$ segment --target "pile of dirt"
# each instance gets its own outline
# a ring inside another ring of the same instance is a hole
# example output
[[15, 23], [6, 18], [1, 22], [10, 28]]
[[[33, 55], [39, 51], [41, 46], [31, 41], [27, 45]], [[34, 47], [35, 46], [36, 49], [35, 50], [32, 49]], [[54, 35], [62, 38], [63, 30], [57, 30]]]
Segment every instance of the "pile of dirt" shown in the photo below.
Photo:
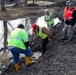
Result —
[[[75, 68], [76, 62], [76, 49], [75, 51], [76, 47], [76, 40], [74, 37], [73, 41], [68, 43], [60, 40], [59, 38], [62, 36], [62, 33], [61, 33], [63, 25], [62, 26], [63, 22], [59, 27], [55, 27], [55, 29], [56, 33], [54, 37], [53, 36], [47, 47], [47, 51], [46, 52], [43, 56], [38, 59], [37, 63], [32, 65], [28, 67], [27, 68], [24, 62], [24, 59], [20, 59], [20, 62], [21, 68], [19, 72], [16, 72], [14, 69], [13, 64], [10, 64], [8, 68], [8, 69], [5, 70], [2, 75], [26, 75], [24, 74], [29, 75], [57, 75], [55, 74], [60, 75], [75, 75], [76, 71], [76, 66]], [[36, 41], [38, 41], [37, 39]]]
[[[62, 29], [64, 25], [63, 21], [60, 26], [54, 28], [55, 32], [56, 32], [54, 36], [55, 37], [52, 37], [50, 42], [49, 43], [47, 47], [47, 51], [46, 52], [43, 56], [38, 59], [37, 63], [34, 64], [28, 67], [27, 68], [24, 62], [24, 59], [20, 59], [20, 63], [21, 67], [20, 71], [17, 72], [14, 70], [13, 63], [10, 64], [8, 68], [8, 69], [5, 70], [2, 75], [75, 75], [76, 73], [76, 66], [75, 68], [76, 64], [76, 49], [75, 51], [76, 47], [76, 35], [74, 38], [71, 42], [67, 43], [69, 42], [61, 41], [60, 38], [62, 35]], [[58, 16], [63, 14], [63, 9], [60, 7], [56, 8], [58, 7], [53, 7], [48, 9], [51, 9], [49, 10], [54, 9], [55, 12]], [[33, 49], [35, 49], [35, 46], [33, 46]], [[37, 42], [39, 41], [37, 40], [36, 40]], [[62, 17], [61, 18], [62, 20]]]

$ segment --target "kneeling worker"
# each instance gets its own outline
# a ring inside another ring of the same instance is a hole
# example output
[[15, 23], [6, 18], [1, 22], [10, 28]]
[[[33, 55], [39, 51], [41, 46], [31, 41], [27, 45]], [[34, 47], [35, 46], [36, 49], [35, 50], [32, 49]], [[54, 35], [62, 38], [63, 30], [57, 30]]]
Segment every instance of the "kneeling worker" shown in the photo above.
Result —
[[[48, 43], [48, 42], [52, 35], [51, 31], [46, 28], [47, 27], [38, 26], [37, 24], [33, 24], [32, 26], [33, 30], [33, 34], [36, 33], [37, 35], [41, 37], [42, 41], [42, 56], [46, 51], [46, 47]], [[33, 38], [32, 37], [32, 39], [33, 39]]]
[[17, 72], [20, 68], [19, 61], [19, 57], [20, 53], [25, 54], [26, 58], [25, 56], [25, 62], [26, 66], [27, 66], [34, 63], [35, 62], [30, 59], [31, 55], [31, 51], [29, 47], [29, 41], [28, 36], [25, 30], [24, 31], [24, 26], [21, 24], [19, 24], [17, 28], [18, 29], [16, 29], [11, 32], [10, 38], [8, 42], [8, 48], [11, 52], [13, 56], [14, 63], [15, 65], [14, 64], [15, 68], [15, 69]]

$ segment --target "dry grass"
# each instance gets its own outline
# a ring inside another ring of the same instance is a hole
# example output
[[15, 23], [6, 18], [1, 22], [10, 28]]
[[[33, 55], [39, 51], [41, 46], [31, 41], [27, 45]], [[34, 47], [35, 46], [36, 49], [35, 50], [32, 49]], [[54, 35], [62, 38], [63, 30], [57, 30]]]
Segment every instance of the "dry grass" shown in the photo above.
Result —
[[7, 8], [6, 7], [7, 11], [0, 11], [0, 19], [3, 20], [7, 20], [16, 18], [21, 15], [23, 15], [25, 11], [23, 10], [18, 9], [16, 8], [17, 9], [14, 8], [10, 9], [12, 8]]
[[[43, 1], [39, 1], [34, 3], [40, 5], [38, 6], [43, 6], [53, 4], [55, 2]], [[28, 1], [28, 4], [33, 3], [30, 1]]]
[[[16, 8], [14, 7], [15, 8], [11, 7], [5, 8], [8, 10], [6, 11], [0, 11], [0, 20], [8, 20], [17, 18], [21, 17], [25, 17], [27, 15], [31, 13], [40, 13], [41, 12], [42, 13], [40, 9], [40, 11], [35, 8], [29, 8], [25, 6], [21, 6]], [[40, 6], [49, 4], [53, 4], [51, 2], [43, 1], [45, 2], [41, 1], [36, 2], [34, 3], [37, 4]], [[28, 5], [29, 4], [33, 2], [28, 1]]]

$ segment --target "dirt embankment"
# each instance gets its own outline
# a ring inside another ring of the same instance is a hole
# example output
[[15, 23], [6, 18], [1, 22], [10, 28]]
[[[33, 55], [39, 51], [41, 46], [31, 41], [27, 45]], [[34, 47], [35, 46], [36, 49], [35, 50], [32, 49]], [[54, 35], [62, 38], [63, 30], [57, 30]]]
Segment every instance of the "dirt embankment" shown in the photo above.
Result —
[[[37, 63], [30, 66], [31, 67], [26, 67], [26, 65], [24, 63], [24, 59], [21, 59], [20, 62], [21, 66], [21, 70], [19, 72], [15, 72], [13, 65], [14, 64], [10, 64], [8, 68], [8, 69], [5, 70], [2, 75], [76, 75], [76, 35], [74, 38], [71, 42], [68, 43], [60, 40], [60, 38], [62, 35], [62, 28], [64, 25], [63, 21], [60, 26], [55, 28], [56, 33], [54, 37], [53, 36], [47, 47], [47, 50], [45, 54], [41, 57], [40, 58]], [[60, 7], [53, 7], [48, 9], [51, 9], [49, 10], [53, 9], [55, 12], [57, 16], [62, 15], [63, 7], [62, 8]], [[36, 41], [38, 41], [37, 39]]]

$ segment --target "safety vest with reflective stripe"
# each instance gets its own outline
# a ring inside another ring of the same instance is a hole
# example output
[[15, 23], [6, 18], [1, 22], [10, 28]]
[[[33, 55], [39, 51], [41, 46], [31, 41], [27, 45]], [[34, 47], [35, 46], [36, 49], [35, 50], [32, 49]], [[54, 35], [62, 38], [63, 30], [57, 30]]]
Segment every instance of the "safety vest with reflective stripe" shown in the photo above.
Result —
[[65, 16], [66, 20], [70, 20], [69, 21], [74, 18], [72, 16], [74, 10], [76, 9], [74, 7], [73, 9], [69, 9], [66, 14]]
[[11, 34], [10, 38], [8, 42], [8, 46], [12, 46], [23, 49], [24, 50], [26, 50], [26, 45], [25, 47], [24, 42], [28, 42], [28, 36], [25, 30], [23, 30], [19, 28], [15, 29], [15, 30], [11, 32]]
[[42, 28], [44, 27], [39, 27], [39, 32], [37, 32], [37, 35], [41, 37], [41, 39], [45, 39], [48, 35], [42, 32]]
[[[49, 25], [53, 25], [54, 23], [54, 18], [53, 18], [47, 22], [48, 27]], [[51, 12], [50, 14], [45, 16], [46, 19], [50, 19], [50, 17], [52, 14]]]

